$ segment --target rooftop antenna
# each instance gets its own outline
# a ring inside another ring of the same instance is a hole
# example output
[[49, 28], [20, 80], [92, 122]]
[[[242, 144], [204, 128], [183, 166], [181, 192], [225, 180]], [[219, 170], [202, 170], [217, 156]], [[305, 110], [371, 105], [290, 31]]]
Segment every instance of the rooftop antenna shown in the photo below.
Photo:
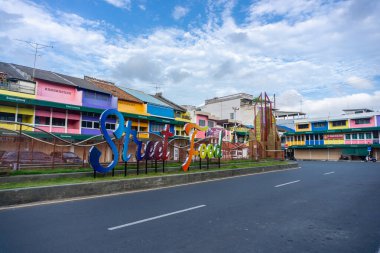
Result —
[[303, 101], [301, 97], [300, 102], [300, 112], [302, 112], [302, 107]]
[[16, 39], [18, 41], [23, 42], [27, 44], [33, 48], [35, 52], [34, 55], [33, 73], [32, 78], [34, 78], [35, 74], [36, 59], [38, 52], [38, 50], [45, 48], [53, 48], [53, 46], [51, 45], [46, 45], [31, 41], [28, 41]]
[[150, 86], [153, 87], [155, 90], [155, 94], [157, 94], [160, 89], [161, 91], [161, 84], [157, 83], [154, 84]]

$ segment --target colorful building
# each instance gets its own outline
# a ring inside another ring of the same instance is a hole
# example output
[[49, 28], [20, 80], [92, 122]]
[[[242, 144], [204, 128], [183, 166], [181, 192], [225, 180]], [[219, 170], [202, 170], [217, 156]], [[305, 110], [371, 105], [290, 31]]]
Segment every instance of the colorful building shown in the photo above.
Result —
[[379, 142], [380, 120], [379, 122], [380, 113], [365, 109], [359, 109], [355, 110], [344, 110], [345, 114], [335, 117], [305, 119], [295, 120], [295, 132], [285, 132], [286, 140], [286, 146], [288, 155], [293, 156], [297, 159], [337, 160], [340, 159], [361, 159], [370, 154], [380, 158], [379, 146]]
[[[125, 119], [132, 121], [132, 128], [139, 131], [139, 138], [143, 139], [150, 137], [149, 132], [160, 134], [166, 124], [170, 124], [170, 131], [178, 135], [184, 135], [183, 128], [184, 124], [190, 121], [185, 110], [162, 96], [158, 98], [133, 89], [121, 89], [113, 83], [89, 77], [79, 78], [70, 76], [55, 72], [32, 68], [20, 65], [0, 62], [0, 137], [2, 141], [0, 151], [20, 149], [24, 151], [37, 150], [50, 154], [54, 150], [55, 142], [50, 133], [66, 141], [75, 142], [81, 141], [100, 134], [99, 127], [99, 117], [104, 110], [111, 108], [118, 109], [123, 115]], [[30, 137], [35, 137], [48, 142], [52, 145], [46, 145], [42, 142], [36, 141], [32, 138], [27, 138], [25, 142], [13, 141], [9, 145], [4, 142], [18, 136], [20, 131]], [[60, 146], [61, 151], [67, 150], [75, 152], [85, 160], [88, 151], [86, 147], [66, 146]], [[116, 129], [118, 123], [116, 118], [111, 116], [106, 120], [106, 128], [110, 130]], [[107, 146], [102, 144], [104, 154], [102, 158], [104, 162], [110, 161], [112, 154]], [[91, 141], [97, 140], [101, 142], [101, 138], [95, 138]], [[23, 123], [21, 127], [18, 123]]]
[[110, 92], [113, 96], [118, 98], [117, 108], [124, 116], [125, 120], [129, 120], [132, 121], [132, 129], [136, 130], [141, 133], [139, 134], [139, 138], [150, 138], [148, 133], [149, 129], [149, 118], [150, 114], [147, 111], [147, 107], [145, 103], [139, 99], [135, 97], [118, 87], [112, 82], [102, 80], [91, 77], [85, 76], [85, 80], [89, 81], [97, 87]]
[[174, 133], [175, 131], [175, 126], [178, 125], [182, 126], [185, 124], [181, 121], [176, 121], [174, 117], [174, 109], [169, 105], [165, 103], [151, 95], [145, 93], [141, 91], [133, 90], [135, 89], [121, 88], [126, 92], [144, 102], [146, 106], [146, 112], [150, 115], [149, 120], [149, 132], [155, 134], [160, 135], [162, 130], [164, 130], [165, 124], [170, 124], [170, 131]]
[[[191, 120], [190, 116], [186, 109], [183, 107], [176, 104], [164, 97], [163, 97], [162, 93], [156, 93], [154, 97], [168, 105], [172, 107], [174, 111], [174, 116], [176, 121], [183, 122], [183, 124], [189, 123]], [[183, 128], [182, 124], [176, 124], [175, 127], [175, 135], [178, 136], [186, 136], [186, 134]]]

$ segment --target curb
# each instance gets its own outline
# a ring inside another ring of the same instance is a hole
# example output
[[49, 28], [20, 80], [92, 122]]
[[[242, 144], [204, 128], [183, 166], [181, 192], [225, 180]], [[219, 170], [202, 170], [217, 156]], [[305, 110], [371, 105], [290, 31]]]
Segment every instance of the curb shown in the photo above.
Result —
[[156, 176], [145, 178], [137, 178], [108, 181], [73, 184], [39, 187], [24, 188], [4, 190], [0, 190], [0, 207], [38, 202], [79, 197], [98, 195], [103, 195], [121, 192], [126, 192], [138, 190], [149, 189], [205, 181], [214, 179], [225, 178], [242, 175], [254, 174], [256, 173], [280, 170], [294, 168], [298, 168], [298, 163], [292, 163], [292, 164], [245, 168], [214, 171], [199, 172], [183, 174], [163, 176]]

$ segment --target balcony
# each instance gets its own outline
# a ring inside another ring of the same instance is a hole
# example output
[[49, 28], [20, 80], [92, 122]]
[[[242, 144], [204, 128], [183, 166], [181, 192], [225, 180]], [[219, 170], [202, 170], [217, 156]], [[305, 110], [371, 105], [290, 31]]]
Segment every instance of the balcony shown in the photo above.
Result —
[[31, 82], [22, 81], [18, 80], [19, 81], [12, 81], [0, 82], [0, 90], [5, 90], [9, 91], [16, 92], [24, 93], [34, 95], [35, 93], [35, 83]]

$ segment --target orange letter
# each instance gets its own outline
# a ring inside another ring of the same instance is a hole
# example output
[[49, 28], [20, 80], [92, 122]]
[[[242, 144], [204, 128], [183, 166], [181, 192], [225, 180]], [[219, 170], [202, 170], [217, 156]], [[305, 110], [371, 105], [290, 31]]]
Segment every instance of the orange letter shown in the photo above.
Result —
[[[203, 127], [203, 128], [199, 126], [194, 123], [187, 123], [184, 127], [185, 132], [189, 135], [190, 139], [190, 147], [188, 151], [188, 156], [185, 161], [182, 165], [183, 170], [186, 171], [187, 171], [191, 163], [193, 156], [199, 155], [198, 154], [199, 152], [198, 151], [194, 149], [194, 143], [195, 137], [199, 129], [201, 131], [206, 131], [208, 127]], [[193, 130], [193, 131], [190, 137], [190, 134], [191, 130]]]

